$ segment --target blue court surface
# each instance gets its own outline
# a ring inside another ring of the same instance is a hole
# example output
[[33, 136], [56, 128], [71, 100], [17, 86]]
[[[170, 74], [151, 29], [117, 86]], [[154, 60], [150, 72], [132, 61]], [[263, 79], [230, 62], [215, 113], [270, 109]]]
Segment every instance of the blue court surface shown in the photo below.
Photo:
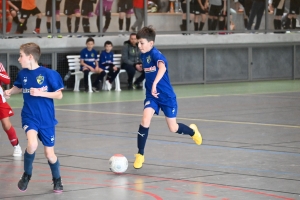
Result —
[[[134, 156], [137, 152], [137, 132], [142, 115], [144, 91], [140, 90], [115, 92], [100, 91], [99, 93], [91, 93], [65, 91], [63, 100], [56, 102], [56, 115], [58, 120], [55, 150], [61, 164], [61, 173], [65, 191], [60, 194], [53, 193], [50, 168], [44, 156], [42, 144], [40, 142], [36, 155], [32, 177], [26, 192], [20, 192], [16, 185], [23, 172], [23, 158], [12, 158], [13, 150], [3, 130], [0, 136], [0, 199], [19, 199], [26, 200], [41, 199], [45, 200], [98, 199], [127, 200], [215, 200], [300, 200], [300, 81], [273, 81], [267, 82], [175, 86], [179, 108], [177, 121], [186, 124], [196, 123], [203, 137], [203, 144], [199, 146], [188, 136], [171, 133], [168, 129], [162, 112], [153, 118], [145, 151], [145, 162], [142, 169], [133, 169]], [[9, 101], [15, 113], [11, 120], [18, 134], [23, 152], [27, 144], [26, 137], [22, 129], [20, 116], [22, 101], [21, 95], [15, 95]], [[115, 154], [123, 154], [129, 160], [129, 167], [125, 173], [118, 175], [109, 170], [108, 159]]]

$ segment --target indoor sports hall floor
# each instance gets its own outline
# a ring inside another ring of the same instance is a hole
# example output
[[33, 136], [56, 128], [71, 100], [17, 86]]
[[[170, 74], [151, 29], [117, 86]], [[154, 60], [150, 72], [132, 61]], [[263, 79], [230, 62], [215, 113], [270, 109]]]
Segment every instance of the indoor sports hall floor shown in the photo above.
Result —
[[[12, 157], [13, 150], [5, 134], [1, 130], [0, 149], [0, 199], [45, 200], [101, 199], [106, 200], [184, 200], [300, 200], [300, 80], [292, 81], [274, 81], [175, 86], [179, 105], [178, 122], [189, 124], [196, 122], [204, 139], [202, 146], [197, 146], [190, 137], [168, 132], [163, 115], [154, 117], [152, 122], [145, 152], [145, 162], [142, 169], [137, 170], [132, 167], [136, 151], [136, 134], [141, 118], [144, 95], [142, 90], [114, 92], [103, 91], [91, 94], [82, 92], [75, 93], [71, 91], [64, 92], [64, 99], [56, 102], [56, 114], [59, 122], [57, 126], [56, 149], [61, 165], [61, 173], [64, 185], [64, 193], [56, 194], [52, 192], [52, 177], [40, 143], [34, 163], [33, 175], [26, 192], [20, 192], [17, 188], [17, 183], [23, 172], [23, 161]], [[15, 116], [11, 118], [19, 136], [22, 149], [26, 148], [26, 139], [20, 124], [20, 114], [22, 103], [21, 95], [15, 95], [9, 101], [15, 112]], [[125, 155], [129, 161], [129, 167], [125, 174], [118, 175], [110, 172], [108, 163], [109, 157], [118, 153]]]

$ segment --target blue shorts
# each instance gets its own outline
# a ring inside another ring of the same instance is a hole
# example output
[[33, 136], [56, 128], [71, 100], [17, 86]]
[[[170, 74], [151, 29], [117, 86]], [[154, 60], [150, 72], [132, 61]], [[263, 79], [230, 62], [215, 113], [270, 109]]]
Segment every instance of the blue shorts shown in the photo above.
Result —
[[26, 134], [29, 130], [33, 130], [37, 131], [39, 140], [41, 141], [44, 146], [49, 147], [53, 147], [55, 144], [55, 128], [54, 126], [49, 128], [40, 128], [35, 124], [30, 122], [28, 123], [24, 123], [23, 128]]
[[168, 102], [169, 105], [174, 105], [172, 106], [163, 105], [156, 101], [156, 99], [152, 98], [146, 98], [144, 101], [144, 109], [149, 107], [154, 109], [156, 115], [159, 115], [159, 110], [161, 109], [164, 113], [165, 116], [169, 118], [176, 118], [177, 114], [178, 107], [177, 106], [176, 98], [175, 98]]

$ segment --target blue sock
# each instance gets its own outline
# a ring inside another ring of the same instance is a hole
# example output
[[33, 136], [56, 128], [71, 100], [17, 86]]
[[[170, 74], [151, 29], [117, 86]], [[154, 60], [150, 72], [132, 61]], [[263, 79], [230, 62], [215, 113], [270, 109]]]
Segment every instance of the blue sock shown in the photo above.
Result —
[[195, 135], [194, 134], [194, 130], [192, 129], [186, 125], [181, 123], [178, 123], [179, 126], [177, 132], [175, 133], [182, 134], [187, 134], [191, 136]]
[[24, 155], [24, 170], [27, 175], [32, 175], [32, 174], [33, 164], [32, 166], [35, 157], [35, 153], [31, 154], [28, 153], [26, 148]]
[[48, 160], [48, 163], [50, 167], [52, 174], [53, 178], [58, 179], [60, 176], [60, 164], [58, 158], [57, 161], [53, 164], [51, 164]]
[[141, 125], [139, 126], [138, 135], [137, 141], [138, 149], [138, 153], [142, 155], [144, 155], [144, 150], [146, 143], [147, 138], [148, 136], [149, 128], [146, 128]]

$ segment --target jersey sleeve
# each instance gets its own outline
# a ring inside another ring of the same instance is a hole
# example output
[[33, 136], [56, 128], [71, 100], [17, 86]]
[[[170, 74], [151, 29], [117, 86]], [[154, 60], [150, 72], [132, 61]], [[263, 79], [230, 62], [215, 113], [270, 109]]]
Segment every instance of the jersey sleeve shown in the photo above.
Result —
[[10, 78], [7, 74], [5, 69], [2, 63], [0, 63], [0, 83], [9, 84], [10, 82]]
[[60, 74], [57, 71], [51, 70], [49, 74], [49, 78], [51, 89], [49, 92], [53, 92], [58, 91], [64, 89], [64, 85]]
[[22, 78], [21, 74], [22, 70], [17, 74], [17, 76], [13, 85], [17, 87], [18, 88], [23, 88], [22, 83]]
[[155, 62], [157, 67], [158, 67], [159, 62], [165, 63], [164, 64], [166, 67], [167, 69], [166, 59], [161, 52], [157, 51], [158, 52], [155, 52], [153, 56], [154, 62]]

